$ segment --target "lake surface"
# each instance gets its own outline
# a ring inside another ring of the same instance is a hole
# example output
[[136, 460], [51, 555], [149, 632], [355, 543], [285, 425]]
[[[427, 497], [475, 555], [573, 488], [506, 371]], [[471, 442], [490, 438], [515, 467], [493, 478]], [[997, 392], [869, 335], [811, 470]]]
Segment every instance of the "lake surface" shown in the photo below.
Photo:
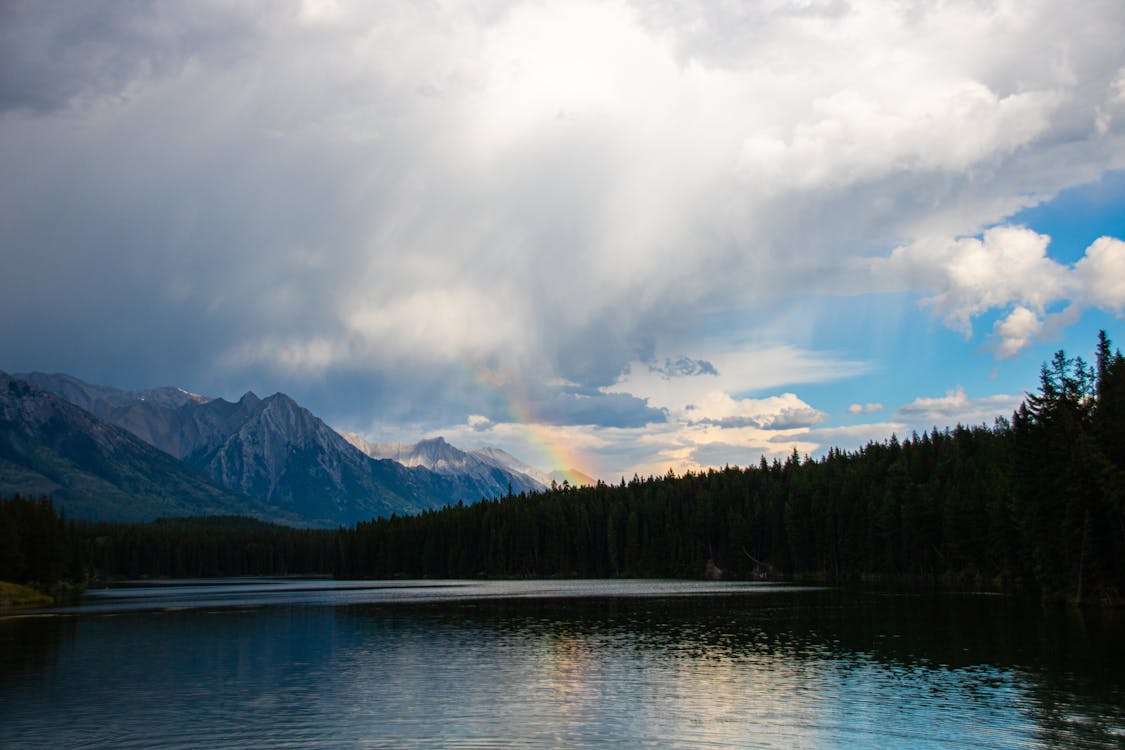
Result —
[[727, 582], [373, 582], [230, 580], [146, 584], [90, 593], [81, 606], [0, 620], [0, 748], [1125, 748], [1125, 624], [1120, 613], [1053, 611], [985, 595], [893, 595]]

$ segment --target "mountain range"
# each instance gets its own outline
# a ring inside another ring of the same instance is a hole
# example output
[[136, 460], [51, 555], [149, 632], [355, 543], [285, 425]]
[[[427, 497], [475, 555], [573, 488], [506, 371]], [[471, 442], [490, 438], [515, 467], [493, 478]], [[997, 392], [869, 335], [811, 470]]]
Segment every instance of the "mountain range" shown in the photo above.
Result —
[[414, 513], [446, 504], [544, 489], [542, 475], [500, 449], [463, 452], [439, 437], [410, 445], [371, 444], [356, 435], [341, 435], [283, 393], [261, 398], [249, 391], [235, 403], [170, 387], [133, 391], [89, 384], [64, 374], [27, 373], [10, 376], [0, 372], [0, 494], [51, 494], [69, 517], [138, 522], [162, 516], [233, 514], [304, 526], [348, 525], [379, 516]]
[[345, 439], [369, 457], [376, 459], [392, 460], [405, 466], [425, 468], [446, 477], [470, 480], [480, 487], [489, 489], [491, 496], [543, 490], [550, 482], [549, 477], [545, 482], [536, 475], [545, 476], [542, 472], [538, 472], [502, 450], [493, 448], [469, 451], [464, 451], [453, 446], [440, 437], [423, 440], [413, 444], [393, 443], [373, 443], [354, 433], [342, 433]]
[[423, 440], [415, 444], [393, 443], [373, 443], [354, 433], [341, 433], [349, 442], [371, 457], [392, 459], [407, 466], [422, 466], [436, 472], [450, 476], [468, 474], [486, 482], [488, 477], [498, 470], [519, 479], [512, 488], [515, 492], [543, 490], [553, 484], [567, 483], [579, 485], [594, 485], [596, 480], [576, 470], [546, 472], [530, 466], [504, 450], [492, 446], [465, 452], [449, 444], [441, 437]]

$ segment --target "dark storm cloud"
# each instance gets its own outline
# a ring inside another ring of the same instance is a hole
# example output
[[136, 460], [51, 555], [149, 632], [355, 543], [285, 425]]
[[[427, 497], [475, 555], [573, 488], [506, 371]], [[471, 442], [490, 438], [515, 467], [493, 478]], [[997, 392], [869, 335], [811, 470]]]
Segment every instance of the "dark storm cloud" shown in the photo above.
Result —
[[767, 430], [786, 430], [809, 427], [824, 421], [827, 417], [826, 413], [810, 407], [785, 408], [773, 413], [757, 416], [737, 416], [721, 418], [708, 418], [692, 422], [693, 424], [708, 425], [729, 429], [744, 428], [750, 427]]
[[651, 363], [649, 367], [651, 371], [669, 377], [675, 377], [705, 375], [718, 375], [718, 372], [712, 363], [701, 359], [697, 360], [684, 356], [680, 356], [675, 359], [665, 357], [663, 364]]
[[534, 417], [545, 423], [563, 425], [591, 425], [601, 427], [634, 428], [668, 421], [665, 410], [649, 407], [644, 400], [625, 394], [558, 392], [536, 402], [534, 407]]
[[190, 60], [217, 56], [231, 62], [254, 35], [255, 17], [251, 5], [223, 7], [205, 2], [178, 5], [129, 0], [46, 3], [15, 0], [0, 5], [0, 111], [27, 109], [44, 115], [78, 101], [86, 101], [99, 97], [127, 97], [133, 84], [176, 73]]

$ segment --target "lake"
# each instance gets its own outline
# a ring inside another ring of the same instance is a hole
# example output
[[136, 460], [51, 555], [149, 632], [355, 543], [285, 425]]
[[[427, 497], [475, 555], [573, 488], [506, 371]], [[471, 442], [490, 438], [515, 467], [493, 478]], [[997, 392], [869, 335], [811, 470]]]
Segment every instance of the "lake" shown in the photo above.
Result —
[[1121, 613], [1051, 610], [993, 595], [856, 592], [753, 583], [661, 581], [407, 582], [242, 579], [134, 584], [90, 593], [80, 606], [0, 619], [0, 748], [885, 748], [1125, 748], [1125, 629]]

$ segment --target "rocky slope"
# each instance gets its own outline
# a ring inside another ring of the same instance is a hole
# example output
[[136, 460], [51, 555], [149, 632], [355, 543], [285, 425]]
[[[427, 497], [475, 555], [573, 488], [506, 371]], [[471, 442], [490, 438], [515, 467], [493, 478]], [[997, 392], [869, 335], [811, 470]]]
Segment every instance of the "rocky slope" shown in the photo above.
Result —
[[[453, 501], [453, 489], [442, 477], [422, 469], [412, 469], [388, 460], [376, 461], [363, 454], [311, 413], [280, 392], [262, 400], [248, 392], [238, 403], [230, 421], [238, 424], [227, 434], [222, 434], [184, 457], [187, 464], [198, 468], [220, 485], [289, 509], [310, 521], [348, 524], [393, 513], [413, 513]], [[202, 407], [206, 409], [228, 403], [217, 399]]]
[[294, 515], [258, 499], [237, 495], [215, 486], [195, 470], [126, 431], [53, 394], [0, 371], [0, 494], [51, 495], [68, 517], [112, 521], [147, 521], [158, 517], [237, 514], [292, 523], [298, 520]]

